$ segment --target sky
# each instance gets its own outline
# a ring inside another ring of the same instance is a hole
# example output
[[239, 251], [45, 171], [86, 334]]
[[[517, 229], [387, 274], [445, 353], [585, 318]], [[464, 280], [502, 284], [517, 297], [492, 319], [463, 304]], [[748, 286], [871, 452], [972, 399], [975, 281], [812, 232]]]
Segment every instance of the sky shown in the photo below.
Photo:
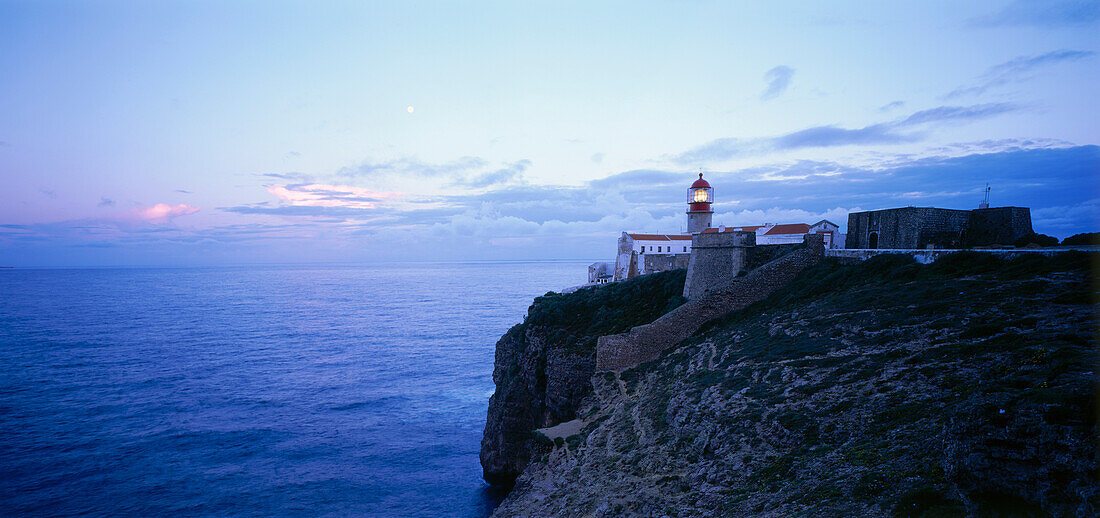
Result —
[[701, 171], [715, 188], [715, 225], [833, 221], [845, 229], [849, 212], [907, 206], [975, 209], [988, 182], [992, 206], [1030, 206], [1035, 231], [1061, 238], [1100, 229], [1100, 1], [740, 2], [283, 2], [213, 1], [114, 2], [0, 1], [0, 266], [170, 266], [302, 262], [525, 260], [610, 260], [621, 231], [682, 232], [686, 189]]

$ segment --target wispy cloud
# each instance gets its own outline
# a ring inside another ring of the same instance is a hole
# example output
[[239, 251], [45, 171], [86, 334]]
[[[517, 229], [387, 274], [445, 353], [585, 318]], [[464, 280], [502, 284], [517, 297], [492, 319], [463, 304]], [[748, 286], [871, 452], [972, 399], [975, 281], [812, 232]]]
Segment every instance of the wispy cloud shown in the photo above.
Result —
[[315, 184], [275, 184], [267, 187], [267, 191], [292, 206], [335, 207], [354, 209], [374, 209], [379, 202], [405, 196], [401, 192], [382, 192], [364, 188], [345, 185]]
[[166, 223], [177, 217], [189, 215], [198, 212], [201, 208], [185, 204], [172, 205], [163, 203], [159, 203], [151, 206], [135, 208], [126, 215], [123, 219], [131, 219], [148, 223]]
[[524, 159], [512, 163], [503, 168], [493, 171], [469, 177], [461, 178], [454, 181], [454, 185], [461, 185], [470, 188], [483, 188], [495, 185], [508, 183], [520, 179], [524, 171], [531, 166], [531, 161]]
[[789, 150], [812, 147], [827, 147], [860, 144], [866, 145], [877, 144], [893, 144], [918, 140], [920, 136], [913, 134], [901, 134], [897, 130], [905, 125], [884, 123], [872, 125], [861, 128], [850, 129], [833, 126], [824, 126], [809, 128], [773, 138], [769, 142], [776, 150]]
[[374, 219], [385, 213], [381, 210], [373, 208], [361, 208], [333, 206], [303, 205], [272, 205], [265, 203], [224, 207], [218, 207], [221, 211], [239, 214], [273, 216], [317, 218], [323, 218], [331, 222], [343, 222], [351, 220], [365, 220]]
[[267, 178], [271, 178], [280, 180], [299, 181], [310, 178], [310, 175], [306, 175], [305, 173], [293, 172], [286, 173], [262, 173], [257, 176]]
[[967, 106], [942, 106], [916, 112], [902, 119], [869, 125], [859, 128], [844, 128], [833, 125], [813, 127], [769, 138], [747, 139], [725, 138], [714, 140], [674, 157], [673, 162], [680, 164], [692, 164], [727, 160], [736, 157], [816, 147], [832, 147], [858, 144], [863, 145], [894, 144], [919, 141], [925, 137], [921, 130], [924, 125], [964, 122], [982, 119], [1017, 110], [1018, 106], [1007, 103], [990, 103]]
[[898, 127], [903, 127], [929, 123], [977, 120], [994, 116], [1017, 110], [1019, 107], [1010, 103], [989, 103], [969, 106], [943, 106], [919, 111], [912, 114], [899, 122], [894, 124]]
[[1091, 51], [1073, 50], [1058, 50], [1034, 56], [1020, 56], [991, 67], [980, 77], [976, 83], [968, 86], [961, 86], [945, 95], [945, 99], [953, 98], [965, 95], [979, 95], [992, 88], [1024, 81], [1032, 77], [1032, 73], [1041, 68], [1064, 62], [1077, 61], [1092, 57], [1095, 53]]
[[1100, 3], [1093, 0], [1015, 0], [997, 12], [970, 20], [971, 25], [988, 27], [1005, 26], [1031, 26], [1047, 28], [1083, 26], [1091, 25], [1100, 21]]
[[99, 207], [112, 207], [116, 204], [114, 200], [105, 197], [101, 197], [99, 203], [96, 205]]
[[894, 101], [886, 104], [878, 108], [878, 111], [883, 112], [889, 111], [904, 106], [905, 102], [898, 100], [900, 101]]
[[769, 70], [764, 74], [764, 79], [767, 84], [760, 96], [760, 100], [769, 100], [774, 98], [785, 92], [789, 86], [794, 73], [793, 69], [789, 67], [780, 65]]
[[411, 157], [405, 157], [389, 160], [378, 161], [368, 160], [358, 165], [339, 169], [338, 174], [345, 177], [357, 177], [393, 174], [415, 175], [426, 177], [445, 177], [458, 175], [481, 169], [489, 165], [487, 161], [482, 158], [474, 156], [466, 156], [458, 159], [442, 163], [436, 163], [424, 162]]

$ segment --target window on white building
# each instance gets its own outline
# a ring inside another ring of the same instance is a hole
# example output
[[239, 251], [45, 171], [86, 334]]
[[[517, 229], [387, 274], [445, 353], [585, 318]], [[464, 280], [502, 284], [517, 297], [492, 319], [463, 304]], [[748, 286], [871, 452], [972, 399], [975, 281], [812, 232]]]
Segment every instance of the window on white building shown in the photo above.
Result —
[[687, 252], [687, 248], [685, 245], [683, 248], [683, 252]]

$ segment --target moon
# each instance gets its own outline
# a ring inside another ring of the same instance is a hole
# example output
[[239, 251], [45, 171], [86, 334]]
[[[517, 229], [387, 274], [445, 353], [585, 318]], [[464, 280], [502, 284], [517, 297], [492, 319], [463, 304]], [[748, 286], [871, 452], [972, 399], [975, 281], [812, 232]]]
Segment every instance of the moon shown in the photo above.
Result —
[[414, 107], [410, 105], [408, 106], [407, 107], [407, 112], [409, 113], [413, 113], [414, 111]]

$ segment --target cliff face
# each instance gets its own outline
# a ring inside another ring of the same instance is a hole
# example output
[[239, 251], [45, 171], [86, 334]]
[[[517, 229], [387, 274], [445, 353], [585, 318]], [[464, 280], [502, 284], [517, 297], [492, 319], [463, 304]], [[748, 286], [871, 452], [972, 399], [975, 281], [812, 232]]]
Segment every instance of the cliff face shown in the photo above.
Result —
[[497, 342], [493, 377], [497, 388], [490, 400], [480, 456], [484, 477], [491, 484], [510, 486], [527, 465], [533, 449], [532, 430], [574, 419], [582, 398], [591, 393], [591, 379], [595, 364], [595, 343], [598, 336], [617, 333], [653, 320], [682, 303], [681, 294], [685, 273], [682, 269], [645, 276], [612, 285], [581, 289], [569, 294], [550, 293], [536, 299], [523, 323], [514, 326]]
[[480, 457], [485, 480], [496, 485], [511, 485], [527, 464], [531, 453], [531, 431], [537, 428], [548, 426], [573, 419], [582, 397], [590, 393], [588, 380], [593, 373], [595, 361], [594, 350], [560, 347], [548, 340], [551, 330], [544, 327], [532, 326], [506, 335], [497, 344], [493, 378], [497, 388], [490, 401]]
[[795, 282], [761, 302], [710, 326], [651, 362], [619, 374], [597, 373], [591, 382], [594, 389], [573, 412], [585, 418], [581, 432], [536, 452], [495, 516], [788, 516], [792, 515], [913, 516], [1013, 515], [1094, 516], [1100, 486], [1096, 480], [1096, 307], [1086, 254], [1028, 257], [1005, 261], [979, 254], [952, 255], [924, 267], [909, 259], [885, 256], [847, 267], [828, 260], [803, 272]]

